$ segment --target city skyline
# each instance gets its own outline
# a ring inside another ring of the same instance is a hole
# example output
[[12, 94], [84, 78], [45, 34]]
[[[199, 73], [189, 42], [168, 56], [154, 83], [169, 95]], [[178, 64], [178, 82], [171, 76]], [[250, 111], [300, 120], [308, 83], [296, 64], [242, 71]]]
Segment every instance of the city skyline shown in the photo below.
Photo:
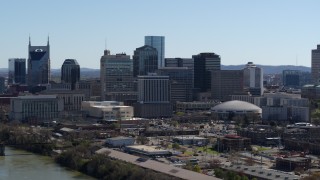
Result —
[[311, 66], [311, 50], [316, 48], [320, 41], [317, 31], [320, 25], [316, 23], [320, 13], [317, 9], [320, 2], [312, 0], [306, 2], [285, 0], [280, 2], [275, 0], [260, 2], [250, 0], [239, 2], [230, 0], [221, 2], [217, 1], [179, 1], [164, 1], [154, 2], [144, 1], [134, 2], [126, 0], [122, 1], [98, 2], [65, 1], [46, 2], [45, 9], [42, 4], [35, 1], [22, 2], [16, 1], [2, 2], [0, 9], [0, 18], [3, 25], [0, 46], [2, 50], [0, 54], [1, 68], [8, 67], [8, 58], [28, 58], [28, 38], [30, 34], [33, 45], [44, 46], [48, 35], [50, 36], [50, 49], [51, 69], [60, 68], [65, 59], [77, 59], [81, 67], [85, 67], [99, 69], [99, 62], [101, 54], [106, 47], [113, 54], [124, 52], [132, 57], [134, 49], [144, 45], [144, 36], [164, 36], [166, 40], [165, 53], [165, 58], [190, 58], [194, 55], [204, 52], [212, 52], [221, 55], [221, 64], [228, 65], [244, 64], [249, 61], [264, 65], [296, 65]]

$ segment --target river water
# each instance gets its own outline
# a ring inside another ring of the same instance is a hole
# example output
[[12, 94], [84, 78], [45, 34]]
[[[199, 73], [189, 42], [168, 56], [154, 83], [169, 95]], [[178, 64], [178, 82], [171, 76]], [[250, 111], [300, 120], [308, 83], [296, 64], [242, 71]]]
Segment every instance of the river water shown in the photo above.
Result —
[[5, 156], [0, 156], [0, 180], [70, 180], [74, 179], [87, 180], [93, 180], [94, 178], [85, 175], [81, 173], [76, 171], [72, 171], [60, 166], [54, 162], [52, 158], [45, 156], [37, 155], [26, 151], [14, 149], [15, 148], [5, 147]]

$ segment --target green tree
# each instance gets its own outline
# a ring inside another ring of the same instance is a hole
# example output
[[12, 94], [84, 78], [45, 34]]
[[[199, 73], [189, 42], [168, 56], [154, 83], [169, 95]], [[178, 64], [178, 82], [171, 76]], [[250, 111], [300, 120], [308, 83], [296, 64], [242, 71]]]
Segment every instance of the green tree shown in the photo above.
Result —
[[201, 172], [201, 169], [199, 165], [194, 165], [192, 170], [199, 173]]
[[138, 136], [136, 140], [138, 144], [142, 144], [143, 145], [148, 143], [149, 141], [149, 139], [147, 137], [143, 136], [139, 135], [141, 136]]
[[223, 170], [222, 170], [219, 168], [215, 168], [214, 171], [215, 177], [222, 179], [224, 178], [224, 174]]
[[173, 145], [172, 143], [172, 148], [175, 149], [180, 149], [180, 145], [178, 143], [174, 143]]

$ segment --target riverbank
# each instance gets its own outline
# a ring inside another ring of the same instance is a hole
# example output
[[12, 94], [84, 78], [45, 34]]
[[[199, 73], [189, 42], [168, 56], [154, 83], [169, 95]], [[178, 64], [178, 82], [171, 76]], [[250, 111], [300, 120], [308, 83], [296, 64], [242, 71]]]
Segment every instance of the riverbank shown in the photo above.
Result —
[[[89, 137], [82, 134], [81, 138], [71, 134], [63, 139], [55, 139], [51, 137], [52, 132], [48, 129], [22, 126], [14, 126], [2, 125], [0, 128], [0, 140], [5, 144], [12, 146], [16, 148], [43, 155], [49, 156], [54, 159], [57, 164], [99, 179], [117, 180], [120, 179], [138, 179], [145, 180], [150, 179], [154, 180], [179, 179], [174, 177], [153, 171], [153, 170], [143, 168], [130, 163], [112, 159], [106, 154], [95, 154], [95, 151], [101, 147], [94, 145], [94, 141], [82, 137]], [[53, 150], [64, 146], [62, 153], [54, 155]]]
[[56, 163], [52, 158], [48, 156], [44, 156], [36, 154], [26, 151], [10, 147], [6, 147], [6, 156], [0, 157], [0, 180], [16, 180], [20, 179], [31, 180], [57, 180], [55, 179], [64, 180], [71, 180], [75, 179], [86, 180], [94, 180], [95, 178], [86, 175], [80, 172], [71, 170], [72, 169], [65, 168]]

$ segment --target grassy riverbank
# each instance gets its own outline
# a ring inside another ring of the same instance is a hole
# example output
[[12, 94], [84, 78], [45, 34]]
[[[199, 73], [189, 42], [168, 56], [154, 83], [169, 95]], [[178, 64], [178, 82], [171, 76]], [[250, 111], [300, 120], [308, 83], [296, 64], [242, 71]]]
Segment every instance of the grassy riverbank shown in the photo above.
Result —
[[[51, 156], [60, 165], [83, 173], [99, 179], [118, 180], [133, 180], [137, 179], [142, 180], [164, 180], [168, 179], [175, 180], [177, 178], [147, 169], [125, 162], [111, 159], [106, 153], [105, 155], [99, 154], [95, 154], [95, 151], [101, 147], [94, 146], [90, 139], [77, 138], [76, 136], [71, 136], [74, 138], [67, 137], [58, 141], [57, 141], [51, 137], [52, 132], [48, 129], [36, 128], [25, 126], [11, 126], [2, 124], [0, 127], [0, 142], [18, 149], [21, 149], [43, 155]], [[52, 151], [62, 145], [66, 148], [62, 153], [57, 155], [53, 155]]]

